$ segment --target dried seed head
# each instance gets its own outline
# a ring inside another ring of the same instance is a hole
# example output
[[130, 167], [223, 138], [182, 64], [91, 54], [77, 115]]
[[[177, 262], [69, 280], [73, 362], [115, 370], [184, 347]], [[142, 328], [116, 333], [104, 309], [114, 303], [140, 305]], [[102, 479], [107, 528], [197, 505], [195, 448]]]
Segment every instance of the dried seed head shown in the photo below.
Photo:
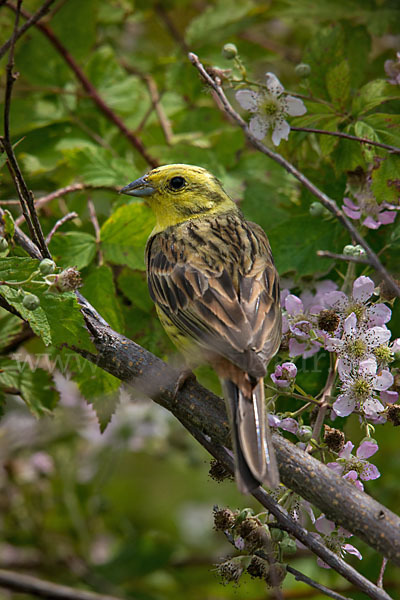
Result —
[[326, 309], [320, 312], [318, 316], [317, 325], [318, 323], [318, 328], [329, 333], [333, 333], [338, 327], [340, 322], [340, 318], [338, 314], [333, 310]]
[[329, 427], [328, 425], [324, 425], [324, 440], [327, 445], [329, 449], [335, 452], [339, 452], [344, 446], [345, 440], [345, 436], [343, 432], [337, 429]]
[[396, 404], [388, 405], [386, 413], [388, 421], [393, 422], [391, 423], [395, 426], [399, 426], [400, 424], [400, 405]]
[[235, 525], [236, 517], [234, 512], [227, 508], [223, 509], [219, 509], [218, 507], [214, 507], [214, 526], [216, 530], [223, 531], [230, 529]]

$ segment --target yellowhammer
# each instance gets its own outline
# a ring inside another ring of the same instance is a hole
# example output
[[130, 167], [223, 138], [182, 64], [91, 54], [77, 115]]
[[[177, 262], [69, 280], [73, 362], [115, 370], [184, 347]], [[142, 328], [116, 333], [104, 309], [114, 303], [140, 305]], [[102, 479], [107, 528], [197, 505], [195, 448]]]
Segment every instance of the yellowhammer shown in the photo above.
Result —
[[123, 188], [121, 192], [134, 196], [144, 197], [155, 213], [156, 224], [148, 240], [146, 248], [147, 274], [149, 290], [164, 328], [191, 365], [207, 362], [211, 364], [220, 378], [230, 420], [235, 458], [235, 475], [239, 489], [246, 494], [264, 482], [274, 488], [278, 483], [278, 473], [266, 418], [263, 380], [268, 362], [278, 349], [281, 338], [281, 314], [279, 300], [279, 282], [267, 237], [261, 227], [245, 220], [240, 210], [226, 193], [217, 179], [203, 168], [180, 164], [159, 167]]

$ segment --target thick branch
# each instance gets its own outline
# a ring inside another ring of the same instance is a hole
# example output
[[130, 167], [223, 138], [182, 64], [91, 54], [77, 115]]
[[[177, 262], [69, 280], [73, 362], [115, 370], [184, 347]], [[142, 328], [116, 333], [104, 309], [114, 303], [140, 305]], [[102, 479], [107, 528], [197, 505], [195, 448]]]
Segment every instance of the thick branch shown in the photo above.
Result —
[[[16, 31], [15, 40], [18, 40], [30, 27], [38, 22], [42, 18], [46, 15], [49, 10], [51, 5], [56, 1], [54, 0], [46, 0], [42, 6], [38, 9], [36, 13], [29, 18], [24, 25], [23, 25]], [[10, 48], [12, 43], [12, 39], [10, 38], [1, 46], [0, 51], [0, 59], [5, 55]]]
[[[57, 37], [49, 26], [42, 23], [36, 23], [37, 28], [43, 33], [56, 49], [71, 69], [78, 80], [101, 112], [105, 115], [107, 119], [114, 123], [127, 140], [131, 143], [149, 165], [154, 168], [159, 164], [157, 160], [149, 154], [142, 142], [133, 132], [128, 129], [123, 121], [107, 104], [101, 97], [95, 87], [89, 80], [81, 68], [69, 52]], [[21, 13], [25, 18], [30, 19], [31, 15], [22, 9]], [[10, 2], [6, 2], [5, 6], [10, 8], [16, 10], [15, 6]]]
[[350, 233], [353, 239], [364, 248], [368, 256], [370, 263], [375, 269], [386, 283], [395, 296], [400, 297], [400, 288], [383, 265], [376, 254], [339, 207], [335, 201], [329, 197], [316, 186], [301, 172], [281, 155], [271, 150], [252, 135], [246, 123], [241, 117], [233, 108], [226, 96], [221, 86], [221, 83], [218, 78], [213, 79], [204, 67], [195, 54], [189, 53], [189, 59], [198, 70], [204, 80], [214, 91], [222, 104], [224, 111], [242, 128], [245, 135], [249, 142], [261, 152], [279, 164], [303, 184], [337, 219]]

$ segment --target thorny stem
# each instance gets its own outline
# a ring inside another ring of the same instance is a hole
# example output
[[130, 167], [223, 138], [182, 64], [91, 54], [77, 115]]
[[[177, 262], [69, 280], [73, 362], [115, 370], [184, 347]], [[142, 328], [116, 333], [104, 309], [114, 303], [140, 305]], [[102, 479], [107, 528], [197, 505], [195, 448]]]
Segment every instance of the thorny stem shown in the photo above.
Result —
[[292, 164], [281, 155], [271, 150], [252, 135], [246, 123], [242, 118], [233, 108], [226, 96], [222, 88], [220, 79], [211, 77], [195, 54], [190, 52], [188, 56], [193, 65], [196, 67], [204, 81], [212, 88], [219, 99], [225, 112], [241, 127], [246, 137], [255, 148], [279, 164], [303, 184], [337, 219], [350, 233], [353, 239], [364, 248], [370, 260], [370, 264], [372, 265], [396, 296], [400, 297], [400, 288], [380, 261], [377, 255], [353, 225], [334, 200], [330, 198], [316, 186], [300, 171]]

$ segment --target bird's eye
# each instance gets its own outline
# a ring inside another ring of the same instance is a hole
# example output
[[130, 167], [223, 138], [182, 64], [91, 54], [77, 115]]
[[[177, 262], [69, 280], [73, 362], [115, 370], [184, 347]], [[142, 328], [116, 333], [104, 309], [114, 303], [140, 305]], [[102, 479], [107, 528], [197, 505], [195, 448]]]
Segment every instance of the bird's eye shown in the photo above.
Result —
[[180, 176], [174, 176], [169, 182], [169, 187], [173, 190], [179, 190], [183, 188], [186, 182], [184, 178]]

